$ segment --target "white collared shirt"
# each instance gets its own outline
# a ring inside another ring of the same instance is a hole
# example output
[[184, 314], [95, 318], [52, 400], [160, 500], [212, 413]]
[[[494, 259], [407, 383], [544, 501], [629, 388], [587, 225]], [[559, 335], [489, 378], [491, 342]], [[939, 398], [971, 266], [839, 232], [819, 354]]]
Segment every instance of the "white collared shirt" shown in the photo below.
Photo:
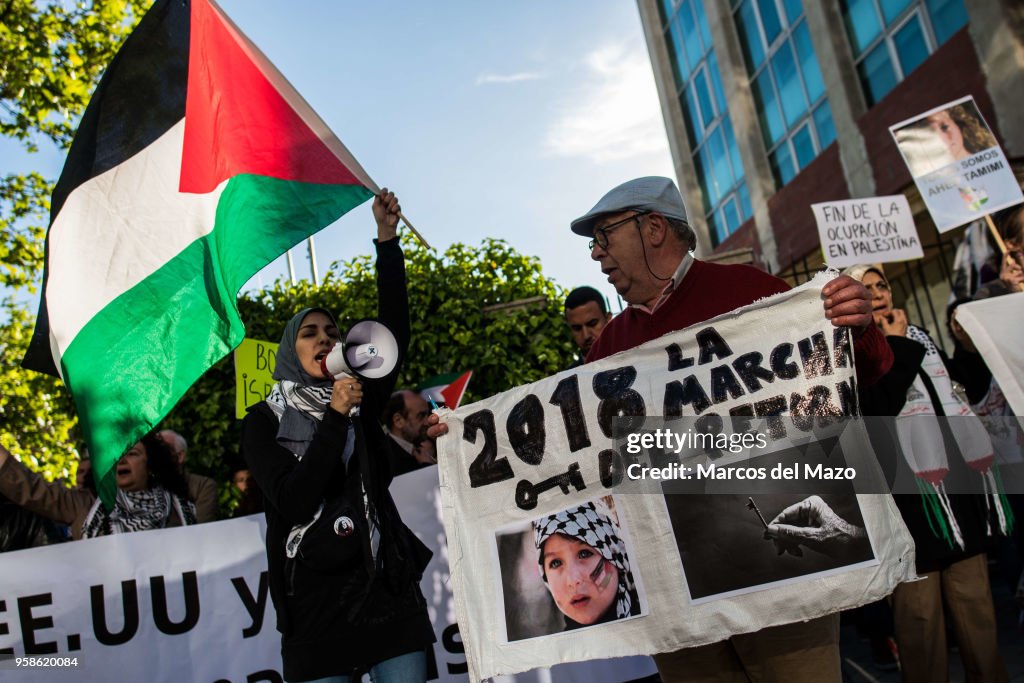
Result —
[[662, 291], [660, 296], [653, 307], [649, 308], [643, 304], [630, 304], [631, 307], [636, 308], [649, 314], [653, 314], [668, 298], [674, 291], [685, 276], [693, 262], [693, 255], [688, 251], [681, 260], [677, 268], [671, 278]]
[[413, 444], [396, 435], [393, 433], [389, 432], [389, 436], [406, 452], [412, 456], [414, 448]]

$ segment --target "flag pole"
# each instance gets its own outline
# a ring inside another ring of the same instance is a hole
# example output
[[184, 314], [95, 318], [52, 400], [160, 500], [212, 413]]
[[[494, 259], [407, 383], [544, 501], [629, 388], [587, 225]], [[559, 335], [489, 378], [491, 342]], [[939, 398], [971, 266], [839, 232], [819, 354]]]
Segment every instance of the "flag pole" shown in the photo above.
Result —
[[320, 284], [319, 282], [315, 249], [314, 238], [311, 234], [307, 239], [308, 249], [311, 268], [311, 272], [314, 286], [318, 288]]
[[433, 248], [412, 225], [406, 217], [399, 211], [399, 217], [404, 223], [407, 228], [408, 228], [421, 244], [429, 250], [432, 250]]
[[992, 219], [990, 214], [985, 214], [985, 219], [991, 234], [1000, 250], [1001, 254], [1005, 257], [1007, 250], [1006, 246], [999, 232]]
[[293, 286], [296, 284], [296, 279], [293, 259], [291, 249], [288, 249], [286, 253], [287, 257], [287, 264], [290, 284]]
[[[1008, 255], [1008, 251], [1006, 245], [992, 219], [990, 214], [985, 214], [985, 219], [989, 229], [990, 233], [993, 237], [1001, 253], [1000, 258], [1000, 268], [1001, 270]], [[1018, 285], [1018, 291], [1024, 291], [1024, 283]]]

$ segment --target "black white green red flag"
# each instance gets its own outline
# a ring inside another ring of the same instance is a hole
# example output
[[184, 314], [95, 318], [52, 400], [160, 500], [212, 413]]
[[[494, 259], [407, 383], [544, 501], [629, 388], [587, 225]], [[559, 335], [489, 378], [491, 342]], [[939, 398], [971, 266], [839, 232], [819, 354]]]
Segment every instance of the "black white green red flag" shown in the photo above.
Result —
[[71, 391], [106, 501], [113, 500], [112, 469], [123, 450], [158, 423], [205, 370], [239, 344], [245, 333], [236, 305], [236, 294], [253, 275], [293, 245], [330, 224], [378, 191], [377, 186], [299, 94], [211, 0], [157, 0], [107, 69], [84, 115], [53, 195], [40, 312], [24, 367], [60, 376]]
[[444, 399], [444, 404], [453, 410], [459, 407], [466, 390], [469, 381], [472, 375], [472, 371], [467, 371], [449, 384], [448, 386], [441, 390], [441, 394]]
[[472, 375], [472, 370], [462, 374], [452, 373], [437, 375], [425, 380], [415, 387], [416, 389], [425, 400], [431, 401], [436, 405], [454, 409], [458, 407], [464, 395], [468, 382]]

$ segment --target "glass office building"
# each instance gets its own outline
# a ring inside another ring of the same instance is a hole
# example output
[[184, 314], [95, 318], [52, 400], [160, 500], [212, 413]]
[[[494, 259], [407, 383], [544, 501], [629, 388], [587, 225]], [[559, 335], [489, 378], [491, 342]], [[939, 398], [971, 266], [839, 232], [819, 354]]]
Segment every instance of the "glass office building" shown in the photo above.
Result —
[[1024, 54], [1024, 9], [1017, 4], [982, 0], [637, 0], [663, 109], [677, 176], [704, 257], [748, 260], [795, 283], [803, 280], [821, 265], [822, 259], [810, 203], [903, 193], [909, 198], [926, 252], [922, 263], [902, 267], [907, 288], [945, 305], [942, 290], [961, 230], [942, 234], [936, 232], [888, 131], [888, 126], [945, 102], [972, 94], [1016, 169], [1024, 168], [1024, 118], [1017, 114], [1024, 90], [1024, 73], [1017, 67]]

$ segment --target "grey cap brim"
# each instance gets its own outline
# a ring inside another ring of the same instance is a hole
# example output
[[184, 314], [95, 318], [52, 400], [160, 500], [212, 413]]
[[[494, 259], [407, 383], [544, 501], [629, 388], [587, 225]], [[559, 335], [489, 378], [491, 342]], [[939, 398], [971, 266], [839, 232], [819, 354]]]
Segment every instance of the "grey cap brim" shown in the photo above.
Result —
[[671, 179], [662, 177], [653, 176], [638, 178], [619, 185], [604, 195], [590, 211], [571, 222], [571, 230], [578, 235], [589, 237], [593, 235], [595, 224], [604, 216], [630, 210], [645, 212], [655, 212], [665, 216], [687, 222], [686, 212], [680, 193]]

